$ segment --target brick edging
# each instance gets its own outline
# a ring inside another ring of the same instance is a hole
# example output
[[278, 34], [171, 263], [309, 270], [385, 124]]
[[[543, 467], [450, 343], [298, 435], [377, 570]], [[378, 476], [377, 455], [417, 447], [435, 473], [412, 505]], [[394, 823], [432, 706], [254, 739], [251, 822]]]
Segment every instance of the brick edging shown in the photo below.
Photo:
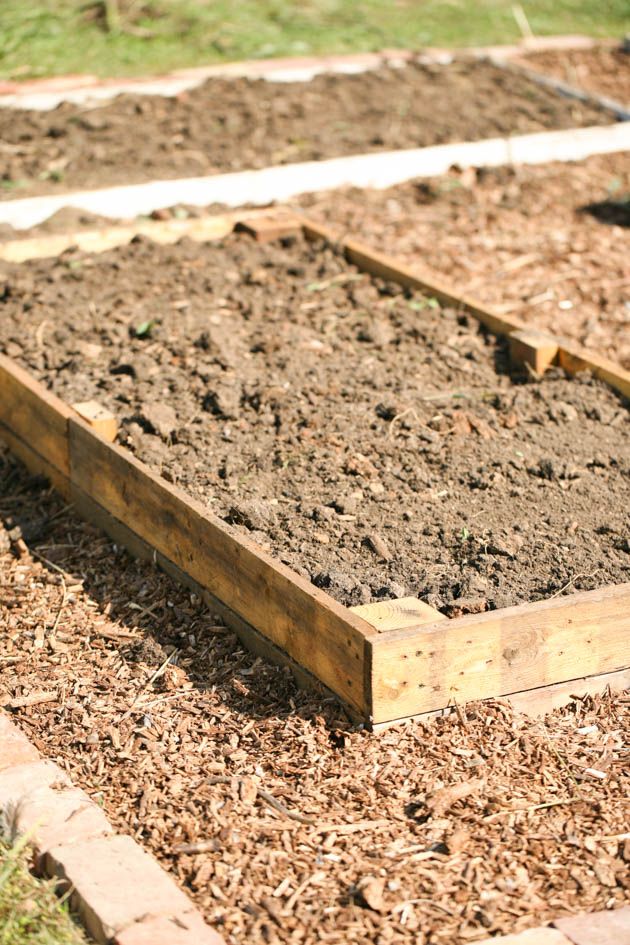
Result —
[[0, 712], [0, 816], [11, 838], [27, 834], [34, 851], [36, 869], [42, 874], [60, 881], [62, 889], [70, 890], [70, 902], [91, 937], [101, 945], [224, 945], [224, 939], [206, 924], [200, 912], [152, 856], [145, 851], [129, 836], [116, 833], [103, 812], [84, 791], [74, 786], [64, 771], [56, 764], [42, 758], [36, 748], [9, 719], [5, 712]]

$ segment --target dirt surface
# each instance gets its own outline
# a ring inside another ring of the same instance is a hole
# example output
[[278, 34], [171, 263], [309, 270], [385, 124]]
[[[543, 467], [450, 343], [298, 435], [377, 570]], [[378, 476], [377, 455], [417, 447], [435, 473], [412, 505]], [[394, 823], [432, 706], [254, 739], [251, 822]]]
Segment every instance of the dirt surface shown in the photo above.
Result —
[[627, 154], [597, 156], [580, 163], [464, 171], [429, 180], [411, 182], [385, 190], [350, 190], [303, 198], [300, 203], [310, 217], [357, 236], [415, 268], [446, 279], [450, 285], [528, 323], [574, 340], [630, 368], [630, 162]]
[[[133, 562], [12, 463], [0, 449], [0, 701], [10, 709], [12, 699], [47, 692], [50, 701], [12, 711], [14, 718], [44, 754], [58, 762], [100, 804], [117, 828], [132, 835], [168, 868], [231, 945], [247, 942], [406, 945], [456, 945], [545, 923], [561, 915], [621, 906], [630, 899], [628, 821], [629, 771], [622, 741], [630, 723], [629, 697], [590, 699], [540, 720], [525, 720], [500, 702], [468, 707], [458, 716], [395, 728], [376, 736], [351, 728], [335, 704], [296, 690], [287, 674], [250, 657], [200, 603], [150, 566]], [[269, 797], [280, 803], [286, 814], [271, 808]]]
[[549, 51], [534, 53], [520, 59], [522, 65], [555, 77], [574, 87], [589, 92], [604, 96], [620, 104], [630, 106], [630, 52], [625, 52], [621, 48], [602, 47], [592, 49], [557, 51]]
[[1, 199], [161, 179], [203, 175], [366, 152], [415, 147], [496, 136], [609, 123], [613, 116], [592, 106], [565, 99], [527, 79], [510, 75], [489, 64], [463, 61], [447, 66], [410, 65], [403, 69], [385, 68], [359, 75], [323, 75], [308, 83], [279, 84], [263, 81], [215, 79], [176, 98], [124, 95], [111, 102], [89, 107], [64, 104], [51, 112], [0, 111], [0, 136], [3, 160]]
[[211, 510], [347, 605], [414, 593], [453, 616], [630, 580], [630, 425], [627, 411], [613, 392], [591, 379], [568, 380], [556, 369], [542, 382], [511, 379], [503, 346], [480, 333], [477, 323], [356, 271], [331, 248], [294, 239], [262, 247], [247, 237], [232, 236], [220, 244], [159, 247], [142, 238], [122, 249], [89, 258], [76, 253], [22, 267], [4, 265], [0, 347], [69, 403], [96, 398], [121, 419], [121, 441], [161, 474], [207, 504]]

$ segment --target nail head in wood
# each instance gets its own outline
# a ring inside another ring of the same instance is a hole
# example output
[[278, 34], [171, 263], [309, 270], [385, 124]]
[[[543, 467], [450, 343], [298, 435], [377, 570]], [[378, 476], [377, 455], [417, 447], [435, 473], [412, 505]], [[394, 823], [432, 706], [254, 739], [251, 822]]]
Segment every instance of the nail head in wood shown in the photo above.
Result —
[[538, 374], [542, 375], [545, 371], [556, 359], [558, 355], [558, 343], [554, 338], [538, 331], [525, 329], [512, 332], [509, 336], [510, 359], [513, 365], [518, 366], [528, 365]]
[[109, 442], [113, 442], [116, 438], [118, 430], [118, 425], [116, 417], [108, 410], [101, 405], [94, 401], [76, 403], [72, 405], [74, 411], [84, 420], [89, 424], [92, 429]]

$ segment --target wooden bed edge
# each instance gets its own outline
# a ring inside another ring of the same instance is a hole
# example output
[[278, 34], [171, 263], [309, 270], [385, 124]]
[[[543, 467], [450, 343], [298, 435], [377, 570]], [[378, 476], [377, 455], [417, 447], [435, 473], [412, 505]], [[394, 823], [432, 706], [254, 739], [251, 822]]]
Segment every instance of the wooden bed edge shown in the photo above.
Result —
[[[611, 693], [620, 693], [630, 689], [630, 665], [626, 668], [607, 673], [580, 677], [567, 681], [480, 700], [480, 703], [507, 702], [515, 712], [532, 717], [541, 716], [586, 697]], [[436, 718], [447, 716], [457, 711], [465, 711], [465, 705], [459, 706], [452, 704], [445, 708], [403, 717], [370, 725], [370, 730], [375, 733], [386, 730], [394, 726], [411, 722], [431, 721]]]
[[339, 697], [314, 675], [298, 663], [223, 602], [217, 598], [177, 565], [136, 534], [132, 529], [109, 513], [94, 499], [75, 486], [70, 486], [69, 497], [74, 507], [80, 515], [98, 527], [110, 537], [114, 543], [123, 547], [135, 558], [151, 562], [180, 585], [186, 587], [202, 599], [211, 612], [219, 616], [247, 650], [271, 663], [288, 669], [300, 688], [312, 690], [323, 697], [333, 699], [340, 704], [355, 722], [365, 722], [365, 715], [345, 702], [340, 702]]
[[545, 601], [523, 604], [486, 613], [461, 617], [416, 628], [390, 631], [369, 642], [370, 685], [369, 690], [370, 717], [374, 724], [445, 709], [450, 704], [504, 696], [580, 678], [618, 671], [630, 665], [630, 586], [630, 582]]

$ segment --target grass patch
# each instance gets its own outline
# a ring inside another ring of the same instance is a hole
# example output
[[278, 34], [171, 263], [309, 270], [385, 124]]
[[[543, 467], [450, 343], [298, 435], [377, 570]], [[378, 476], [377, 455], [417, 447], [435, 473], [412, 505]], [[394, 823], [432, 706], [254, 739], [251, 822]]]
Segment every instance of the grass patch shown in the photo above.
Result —
[[[520, 35], [511, 0], [363, 0], [304, 0], [300, 5], [279, 0], [120, 0], [105, 2], [87, 0], [0, 0], [0, 78], [21, 78], [77, 72], [91, 72], [103, 75], [146, 73], [227, 60], [332, 52], [366, 51], [385, 47], [460, 46], [515, 41]], [[599, 36], [620, 36], [630, 28], [627, 0], [523, 0], [522, 7], [535, 35], [578, 32]]]
[[69, 915], [67, 908], [56, 896], [53, 881], [37, 879], [29, 871], [25, 842], [10, 846], [0, 839], [0, 945], [87, 945], [88, 941]]

